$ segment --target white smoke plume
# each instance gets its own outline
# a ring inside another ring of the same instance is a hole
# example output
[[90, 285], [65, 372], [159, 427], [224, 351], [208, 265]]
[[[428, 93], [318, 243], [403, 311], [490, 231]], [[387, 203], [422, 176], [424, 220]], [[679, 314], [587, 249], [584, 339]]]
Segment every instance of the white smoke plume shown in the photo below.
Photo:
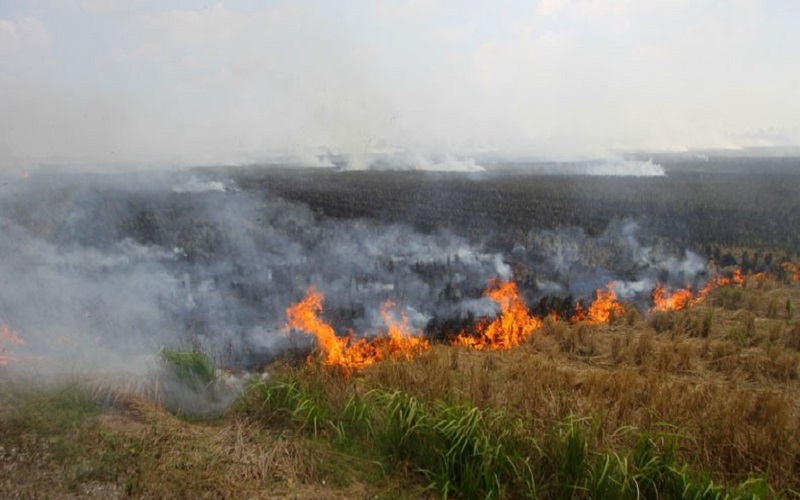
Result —
[[479, 165], [474, 158], [466, 157], [460, 157], [448, 154], [442, 155], [423, 154], [401, 150], [386, 150], [373, 153], [360, 159], [358, 168], [353, 168], [353, 159], [349, 157], [346, 163], [348, 170], [366, 169], [377, 170], [418, 171], [435, 172], [482, 172], [486, 170], [483, 166]]
[[576, 176], [580, 175], [626, 177], [662, 177], [666, 175], [665, 168], [649, 159], [645, 161], [634, 159], [610, 158], [602, 158], [584, 161], [560, 162], [534, 162], [526, 165], [526, 172], [553, 175], [559, 175]]
[[223, 182], [214, 180], [214, 181], [201, 180], [196, 177], [190, 177], [183, 182], [175, 185], [172, 187], [172, 191], [176, 193], [200, 193], [214, 191], [223, 192], [227, 190], [228, 186]]
[[282, 331], [285, 309], [313, 283], [326, 295], [325, 306], [335, 324], [364, 332], [375, 331], [380, 322], [371, 312], [378, 311], [384, 300], [392, 299], [405, 309], [414, 327], [422, 329], [439, 306], [444, 287], [477, 297], [491, 277], [510, 278], [510, 269], [499, 254], [485, 253], [462, 238], [446, 233], [421, 234], [406, 226], [362, 220], [340, 221], [318, 219], [308, 208], [268, 195], [243, 192], [228, 180], [188, 173], [170, 173], [151, 182], [140, 176], [90, 176], [36, 177], [0, 197], [5, 237], [0, 245], [0, 271], [7, 281], [0, 289], [0, 319], [27, 340], [21, 351], [30, 358], [46, 359], [47, 367], [106, 362], [110, 370], [129, 365], [132, 371], [141, 372], [161, 346], [178, 346], [187, 336], [216, 351], [230, 351], [233, 364], [266, 362], [290, 341]]
[[616, 221], [600, 236], [590, 237], [582, 229], [532, 230], [524, 243], [504, 254], [486, 251], [481, 244], [441, 230], [423, 234], [407, 225], [366, 219], [336, 220], [319, 216], [303, 205], [286, 201], [263, 190], [241, 188], [220, 174], [189, 172], [173, 172], [159, 175], [110, 175], [36, 176], [0, 191], [0, 226], [5, 236], [0, 242], [0, 320], [27, 343], [13, 346], [16, 356], [34, 369], [61, 371], [78, 368], [101, 371], [143, 373], [151, 368], [158, 349], [192, 342], [205, 347], [229, 367], [260, 367], [292, 346], [309, 347], [313, 341], [305, 335], [288, 337], [284, 329], [286, 308], [301, 298], [312, 283], [325, 294], [325, 316], [340, 333], [350, 328], [367, 336], [385, 327], [377, 312], [388, 298], [398, 305], [415, 329], [425, 329], [433, 318], [495, 315], [498, 306], [482, 296], [489, 280], [517, 278], [530, 304], [547, 296], [558, 295], [586, 299], [611, 280], [622, 298], [644, 303], [657, 281], [680, 286], [705, 280], [705, 262], [699, 255], [666, 247], [632, 221]]
[[616, 293], [622, 298], [645, 303], [658, 282], [680, 287], [699, 284], [707, 279], [707, 262], [694, 252], [677, 250], [660, 243], [653, 237], [643, 234], [639, 224], [632, 220], [614, 221], [603, 234], [591, 238], [580, 228], [565, 229], [560, 231], [531, 230], [525, 248], [520, 247], [514, 250], [514, 257], [523, 264], [536, 288], [546, 294], [571, 294], [579, 298], [591, 297], [592, 292], [614, 280]]
[[485, 168], [477, 164], [475, 160], [471, 158], [461, 159], [448, 155], [441, 159], [430, 159], [420, 155], [412, 155], [408, 164], [411, 170], [428, 171], [453, 172], [480, 172], [485, 170]]
[[605, 176], [661, 177], [666, 175], [664, 168], [660, 164], [653, 163], [652, 158], [646, 161], [636, 160], [609, 160], [598, 162], [592, 162], [588, 164], [586, 172], [588, 175]]

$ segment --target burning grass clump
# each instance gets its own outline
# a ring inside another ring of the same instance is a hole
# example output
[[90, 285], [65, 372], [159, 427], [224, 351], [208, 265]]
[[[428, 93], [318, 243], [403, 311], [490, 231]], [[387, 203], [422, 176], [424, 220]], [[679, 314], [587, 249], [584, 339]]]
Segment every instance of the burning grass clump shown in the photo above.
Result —
[[427, 351], [430, 347], [429, 341], [421, 337], [418, 332], [412, 334], [407, 317], [392, 301], [385, 301], [380, 314], [386, 325], [387, 331], [385, 335], [377, 335], [369, 339], [362, 337], [356, 337], [351, 330], [346, 337], [338, 336], [332, 325], [322, 317], [323, 310], [322, 306], [323, 294], [312, 285], [307, 289], [305, 298], [286, 309], [287, 321], [286, 330], [297, 330], [315, 337], [323, 363], [338, 368], [343, 374], [350, 374], [385, 359], [411, 359]]

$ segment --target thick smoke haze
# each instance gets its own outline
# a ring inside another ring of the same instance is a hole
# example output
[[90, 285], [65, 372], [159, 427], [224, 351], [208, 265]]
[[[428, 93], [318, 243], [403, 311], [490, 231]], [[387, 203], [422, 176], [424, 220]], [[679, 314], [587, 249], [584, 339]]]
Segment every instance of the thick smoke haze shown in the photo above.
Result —
[[613, 222], [602, 235], [591, 237], [579, 228], [558, 231], [546, 230], [532, 230], [524, 247], [516, 247], [512, 252], [516, 260], [532, 270], [531, 276], [536, 288], [551, 294], [561, 295], [570, 294], [580, 297], [586, 297], [606, 283], [613, 281], [615, 290], [618, 296], [627, 300], [638, 301], [642, 307], [649, 301], [651, 292], [659, 282], [680, 288], [689, 285], [696, 286], [704, 284], [708, 277], [708, 264], [705, 259], [690, 251], [682, 251], [643, 233], [636, 221], [627, 220]]
[[500, 253], [486, 250], [482, 244], [444, 231], [420, 232], [409, 226], [368, 219], [338, 220], [320, 217], [303, 204], [288, 202], [265, 190], [242, 189], [223, 175], [197, 172], [31, 176], [27, 181], [8, 181], [0, 193], [0, 228], [5, 236], [0, 243], [0, 320], [26, 342], [11, 347], [24, 366], [38, 370], [68, 371], [74, 369], [146, 372], [160, 348], [200, 343], [232, 367], [261, 367], [291, 347], [310, 348], [313, 339], [302, 334], [289, 335], [284, 329], [286, 307], [302, 298], [310, 284], [325, 294], [325, 316], [342, 334], [348, 329], [369, 337], [386, 329], [378, 313], [386, 299], [395, 302], [416, 330], [422, 330], [435, 318], [461, 318], [470, 313], [480, 316], [496, 313], [496, 304], [482, 296], [489, 280], [518, 278], [530, 304], [547, 295], [591, 300], [594, 290], [613, 280], [619, 295], [645, 308], [657, 280], [679, 286], [706, 281], [706, 263], [697, 255], [670, 247], [629, 220], [615, 222], [602, 234], [591, 238], [578, 228], [553, 231], [532, 228], [525, 241]]
[[501, 3], [406, 0], [355, 1], [342, 4], [308, 1], [186, 3], [76, 0], [13, 1], [0, 3], [0, 171], [16, 175], [42, 164], [83, 170], [254, 163], [280, 157], [305, 164], [326, 163], [317, 152], [347, 158], [349, 168], [365, 168], [381, 151], [400, 150], [417, 169], [478, 169], [468, 160], [486, 152], [502, 157], [569, 161], [616, 157], [619, 152], [800, 145], [799, 66], [794, 62], [800, 49], [795, 23], [800, 16], [800, 5], [790, 1], [659, 2], [565, 0], [511, 1]]
[[[499, 255], [483, 253], [460, 238], [444, 233], [421, 235], [407, 227], [357, 220], [349, 222], [318, 221], [308, 208], [278, 199], [240, 192], [230, 180], [200, 179], [193, 174], [167, 174], [154, 181], [151, 175], [103, 177], [99, 176], [34, 177], [2, 195], [3, 221], [2, 268], [6, 283], [0, 294], [1, 319], [26, 338], [28, 355], [63, 357], [73, 362], [107, 348], [130, 356], [155, 353], [160, 345], [174, 346], [188, 336], [198, 337], [207, 346], [220, 350], [231, 347], [239, 357], [262, 355], [264, 360], [287, 339], [281, 331], [286, 307], [301, 297], [308, 286], [314, 283], [326, 296], [326, 307], [334, 314], [351, 319], [347, 325], [368, 334], [380, 327], [376, 313], [388, 297], [401, 303], [416, 326], [423, 328], [446, 282], [478, 292], [491, 277], [510, 278], [510, 269]], [[426, 274], [424, 270], [446, 265], [449, 273]]]

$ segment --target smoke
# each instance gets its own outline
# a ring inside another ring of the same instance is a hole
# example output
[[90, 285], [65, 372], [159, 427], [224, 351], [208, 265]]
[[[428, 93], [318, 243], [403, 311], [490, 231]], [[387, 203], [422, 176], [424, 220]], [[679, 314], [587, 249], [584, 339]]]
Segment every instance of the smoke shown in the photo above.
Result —
[[293, 163], [309, 167], [335, 167], [336, 165], [331, 161], [327, 152], [313, 151], [301, 148], [300, 150], [293, 152], [290, 156]]
[[482, 296], [489, 280], [517, 278], [530, 304], [548, 295], [591, 299], [595, 290], [614, 280], [618, 295], [647, 307], [650, 292], [658, 281], [672, 285], [701, 284], [706, 278], [706, 262], [694, 253], [673, 248], [632, 221], [615, 221], [599, 236], [589, 236], [582, 229], [531, 230], [526, 240], [505, 253], [490, 252], [480, 243], [443, 231], [422, 233], [405, 224], [366, 219], [337, 220], [321, 217], [302, 204], [289, 202], [260, 187], [240, 186], [222, 175], [197, 172], [172, 172], [146, 175], [110, 175], [34, 176], [27, 181], [8, 185], [0, 194], [0, 226], [5, 236], [0, 242], [0, 320], [26, 342], [12, 346], [17, 362], [35, 370], [61, 373], [79, 368], [100, 373], [148, 373], [160, 348], [199, 345], [216, 355], [218, 364], [235, 367], [260, 367], [289, 348], [309, 348], [313, 339], [302, 334], [290, 335], [284, 330], [286, 307], [302, 298], [311, 283], [325, 294], [325, 318], [340, 332], [350, 329], [367, 336], [386, 328], [378, 312], [387, 298], [396, 303], [415, 329], [424, 329], [433, 319], [496, 314], [498, 305]]
[[608, 160], [600, 162], [593, 162], [589, 163], [586, 173], [589, 175], [610, 176], [627, 176], [642, 177], [665, 176], [665, 170], [661, 165], [654, 163], [649, 158], [647, 161], [633, 160]]
[[516, 247], [514, 257], [522, 266], [522, 277], [534, 283], [533, 287], [545, 294], [570, 294], [583, 299], [610, 281], [614, 281], [616, 293], [622, 298], [640, 303], [644, 307], [658, 282], [682, 288], [688, 284], [696, 286], [707, 279], [707, 261], [690, 250], [676, 249], [657, 238], [647, 234], [635, 220], [619, 220], [611, 223], [604, 233], [591, 238], [580, 227], [556, 231], [544, 230], [533, 230], [529, 233], [525, 247]]
[[106, 250], [57, 247], [32, 235], [24, 229], [4, 222], [1, 227], [8, 238], [2, 246], [4, 284], [0, 289], [1, 319], [26, 341], [25, 355], [48, 360], [41, 367], [53, 368], [52, 362], [56, 357], [62, 364], [61, 369], [93, 369], [95, 365], [124, 366], [127, 371], [141, 373], [146, 369], [147, 353], [153, 353], [163, 332], [172, 327], [161, 314], [160, 297], [170, 296], [177, 287], [175, 277], [166, 272], [162, 263], [175, 257], [162, 249], [144, 247], [126, 239], [113, 244]]
[[[348, 170], [456, 172], [468, 173], [483, 172], [487, 170], [487, 165], [505, 164], [508, 160], [499, 155], [486, 155], [481, 161], [486, 160], [486, 165], [479, 164], [479, 160], [471, 157], [446, 154], [427, 154], [399, 149], [387, 149], [370, 152], [364, 150], [356, 155], [348, 154], [315, 154], [308, 152], [293, 155], [294, 160], [305, 166], [339, 167]], [[524, 165], [526, 173], [560, 175], [618, 176], [643, 177], [659, 177], [667, 175], [664, 168], [650, 159], [644, 160], [613, 158], [605, 158], [584, 161], [568, 162], [528, 162], [517, 159], [510, 163]]]
[[172, 191], [176, 193], [200, 193], [214, 191], [224, 192], [231, 187], [220, 181], [210, 181], [202, 180], [196, 177], [190, 177], [183, 182], [176, 184], [172, 187]]
[[539, 162], [526, 165], [526, 172], [553, 175], [571, 175], [612, 176], [647, 177], [659, 177], [667, 175], [664, 168], [650, 159], [645, 161], [633, 159], [606, 158], [583, 161], [569, 162]]
[[375, 157], [370, 163], [370, 169], [377, 170], [406, 170], [444, 172], [483, 172], [485, 168], [477, 164], [473, 158], [460, 158], [449, 155], [439, 156], [426, 156], [421, 154], [402, 151], [394, 152], [375, 155]]
[[285, 308], [302, 296], [309, 285], [314, 284], [326, 295], [325, 307], [337, 327], [372, 333], [384, 325], [374, 314], [389, 297], [399, 303], [415, 328], [422, 328], [444, 300], [443, 291], [477, 298], [491, 277], [510, 278], [511, 270], [499, 254], [488, 253], [449, 233], [420, 234], [408, 226], [365, 220], [336, 221], [318, 218], [307, 208], [264, 193], [245, 192], [228, 180], [189, 173], [167, 173], [153, 180], [148, 176], [88, 176], [36, 177], [2, 196], [4, 241], [0, 245], [0, 270], [6, 281], [0, 293], [0, 319], [25, 338], [24, 356], [46, 359], [46, 367], [57, 369], [97, 364], [97, 369], [146, 371], [150, 357], [162, 346], [176, 346], [190, 338], [217, 352], [226, 352], [234, 365], [265, 362], [293, 342], [308, 343], [308, 338], [291, 339], [282, 331]]

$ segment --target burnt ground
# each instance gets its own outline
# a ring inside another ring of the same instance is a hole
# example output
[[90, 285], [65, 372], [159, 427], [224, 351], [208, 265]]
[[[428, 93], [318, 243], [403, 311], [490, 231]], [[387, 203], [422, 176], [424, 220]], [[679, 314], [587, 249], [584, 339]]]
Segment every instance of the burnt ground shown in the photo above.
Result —
[[405, 222], [423, 232], [444, 228], [501, 252], [508, 252], [532, 230], [581, 227], [590, 235], [600, 234], [614, 220], [632, 218], [642, 222], [646, 230], [656, 236], [720, 261], [727, 254], [746, 267], [755, 267], [780, 256], [791, 258], [800, 252], [800, 234], [794, 229], [800, 226], [800, 158], [724, 158], [703, 162], [681, 159], [660, 158], [667, 175], [662, 177], [638, 177], [531, 175], [524, 164], [502, 165], [490, 171], [470, 174], [403, 171], [356, 171], [270, 166], [254, 166], [225, 171], [225, 175], [232, 175], [244, 190], [266, 190], [288, 200], [306, 204], [320, 217], [342, 219], [362, 217], [388, 222]]

